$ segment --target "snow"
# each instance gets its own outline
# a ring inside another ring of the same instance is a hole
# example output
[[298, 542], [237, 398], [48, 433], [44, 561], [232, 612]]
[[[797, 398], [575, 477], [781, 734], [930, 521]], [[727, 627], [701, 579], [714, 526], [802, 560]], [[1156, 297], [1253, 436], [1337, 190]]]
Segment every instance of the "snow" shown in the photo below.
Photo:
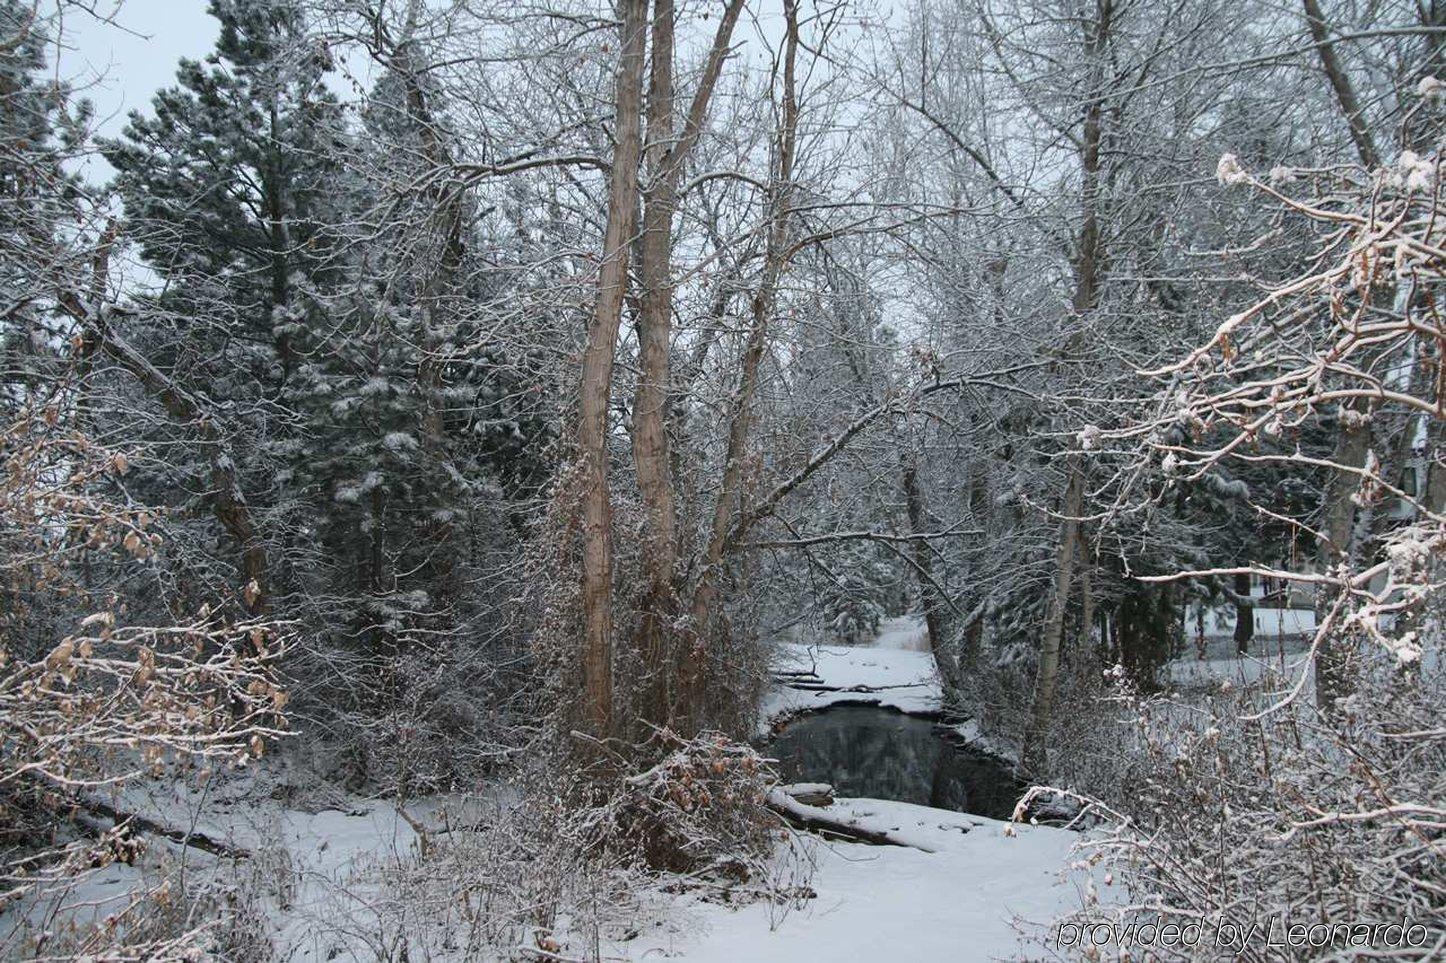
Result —
[[[886, 834], [904, 845], [878, 846], [829, 841], [801, 832], [775, 854], [775, 878], [806, 885], [813, 896], [786, 906], [764, 899], [740, 905], [707, 898], [708, 890], [677, 891], [665, 878], [640, 895], [644, 909], [633, 938], [606, 941], [602, 958], [612, 960], [675, 960], [708, 963], [826, 960], [836, 963], [914, 959], [968, 960], [1019, 959], [1042, 926], [1077, 906], [1077, 889], [1065, 878], [1077, 834], [1048, 827], [1010, 824], [982, 817], [885, 800], [840, 799], [822, 810], [833, 818]], [[296, 961], [357, 959], [358, 946], [343, 935], [366, 932], [372, 921], [377, 868], [415, 858], [416, 833], [390, 803], [352, 799], [365, 808], [305, 812], [243, 794], [208, 802], [205, 819], [182, 815], [200, 798], [189, 790], [155, 786], [146, 811], [253, 848], [257, 857], [245, 864], [289, 875], [288, 893], [266, 910], [280, 957]], [[112, 907], [141, 880], [139, 870], [116, 865], [73, 894], [73, 898]], [[452, 800], [430, 799], [407, 808], [413, 818], [435, 826], [443, 822], [439, 810]], [[215, 861], [194, 851], [186, 856], [200, 873]], [[582, 938], [559, 921], [558, 935], [569, 945]], [[135, 794], [123, 802], [141, 804]]]
[[1212, 646], [1205, 659], [1183, 658], [1172, 661], [1166, 666], [1166, 675], [1171, 684], [1182, 687], [1215, 686], [1224, 681], [1242, 685], [1252, 685], [1271, 675], [1276, 678], [1295, 679], [1300, 672], [1308, 669], [1309, 656], [1303, 640], [1296, 639], [1287, 644], [1283, 641], [1261, 646], [1258, 640], [1252, 643], [1257, 649], [1257, 654], [1238, 655], [1229, 651], [1216, 652], [1222, 646]]
[[[789, 804], [881, 832], [906, 845], [878, 846], [828, 841], [804, 834], [797, 840], [813, 870], [809, 883], [816, 896], [788, 912], [765, 900], [737, 908], [690, 897], [673, 897], [674, 911], [668, 922], [636, 941], [611, 947], [623, 959], [667, 958], [702, 963], [791, 961], [1006, 960], [1022, 958], [1027, 937], [1079, 905], [1075, 888], [1063, 880], [1078, 834], [1048, 827], [1020, 825], [895, 801], [841, 798], [822, 810], [789, 800]], [[934, 713], [942, 706], [940, 684], [921, 618], [905, 617], [885, 621], [872, 645], [861, 647], [781, 643], [774, 667], [776, 673], [811, 673], [804, 683], [830, 687], [830, 692], [788, 687], [797, 676], [783, 675], [765, 701], [763, 717], [770, 725], [791, 714], [837, 704], [864, 702], [911, 713]], [[979, 743], [978, 727], [968, 722], [957, 728], [961, 736]], [[983, 747], [1007, 756], [1001, 747]]]
[[871, 648], [898, 649], [916, 652], [931, 652], [927, 630], [922, 617], [907, 615], [883, 620], [880, 624], [879, 632], [871, 644]]
[[800, 839], [807, 858], [815, 862], [810, 886], [818, 895], [780, 918], [780, 907], [762, 901], [738, 908], [697, 901], [679, 907], [679, 915], [660, 931], [614, 948], [625, 959], [672, 959], [698, 963], [718, 963], [822, 960], [840, 963], [852, 961], [945, 960], [1018, 960], [1025, 954], [1024, 936], [1077, 906], [1075, 887], [1060, 879], [1077, 834], [1047, 827], [1016, 825], [899, 802], [855, 799], [838, 801], [830, 810], [906, 837], [931, 849], [825, 842], [813, 836]]
[[[83, 878], [59, 895], [59, 905], [35, 901], [10, 910], [32, 917], [48, 912], [86, 928], [127, 906], [137, 892], [155, 885], [184, 864], [186, 877], [195, 883], [214, 879], [226, 886], [239, 880], [263, 900], [271, 937], [281, 959], [304, 961], [355, 958], [337, 954], [337, 927], [373, 926], [376, 871], [417, 857], [417, 831], [392, 803], [333, 790], [329, 808], [312, 811], [293, 808], [276, 799], [277, 771], [263, 767], [250, 773], [228, 774], [203, 785], [155, 780], [133, 784], [104, 800], [124, 811], [138, 812], [171, 828], [198, 833], [250, 853], [249, 859], [223, 859], [146, 833], [147, 853], [133, 866], [116, 863]], [[408, 805], [405, 812], [418, 824], [429, 828], [469, 821], [496, 800], [434, 795]]]
[[[1254, 609], [1254, 631], [1256, 638], [1283, 638], [1290, 639], [1313, 634], [1316, 627], [1314, 610], [1302, 608], [1287, 608], [1258, 605]], [[1202, 613], [1198, 606], [1192, 606], [1187, 610], [1185, 623], [1193, 634], [1202, 614], [1205, 636], [1211, 640], [1233, 636], [1236, 617], [1234, 607], [1209, 607]]]
[[839, 703], [872, 704], [912, 713], [934, 713], [941, 708], [941, 691], [932, 653], [903, 647], [911, 637], [905, 629], [896, 626], [881, 637], [897, 647], [855, 647], [782, 643], [774, 665], [775, 671], [811, 672], [834, 691], [803, 690], [779, 684], [765, 699], [762, 717], [768, 722], [797, 712], [813, 710]]
[[[786, 805], [877, 832], [901, 845], [875, 846], [830, 840], [800, 831], [779, 844], [770, 878], [799, 886], [810, 896], [782, 905], [776, 900], [721, 901], [710, 888], [678, 890], [667, 878], [640, 886], [640, 917], [628, 938], [605, 939], [603, 958], [617, 960], [670, 959], [709, 963], [827, 960], [838, 963], [906, 959], [1017, 959], [1048, 922], [1078, 907], [1077, 889], [1065, 879], [1078, 834], [1048, 827], [1015, 824], [894, 801], [842, 798], [818, 808], [784, 796]], [[420, 857], [413, 823], [435, 827], [469, 820], [501, 799], [428, 798], [409, 805], [405, 814], [389, 803], [331, 790], [312, 797], [317, 811], [303, 811], [276, 773], [262, 767], [203, 785], [161, 781], [131, 788], [115, 800], [116, 805], [251, 851], [253, 857], [235, 864], [155, 839], [153, 855], [185, 860], [193, 877], [242, 871], [259, 887], [275, 948], [283, 958], [300, 961], [355, 958], [352, 935], [375, 930], [385, 867], [412, 864]], [[907, 712], [937, 712], [941, 690], [919, 618], [888, 619], [872, 647], [782, 645], [777, 670], [807, 672], [838, 691], [804, 691], [780, 686], [768, 700], [768, 717], [845, 702], [865, 701]], [[149, 869], [112, 866], [70, 894], [76, 915], [97, 919], [159, 867], [148, 857]], [[561, 937], [569, 927], [561, 917], [556, 931]]]
[[986, 735], [977, 720], [970, 719], [951, 727], [953, 732], [972, 749], [994, 757], [1011, 765], [1017, 765], [1019, 761], [1019, 751], [1017, 747]]

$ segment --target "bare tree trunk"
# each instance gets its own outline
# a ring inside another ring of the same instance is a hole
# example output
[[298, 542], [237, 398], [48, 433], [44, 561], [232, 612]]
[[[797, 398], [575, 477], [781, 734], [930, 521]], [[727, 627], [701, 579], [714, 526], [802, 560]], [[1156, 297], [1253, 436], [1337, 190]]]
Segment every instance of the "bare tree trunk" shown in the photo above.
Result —
[[1424, 484], [1423, 503], [1427, 511], [1438, 514], [1446, 509], [1446, 419], [1434, 417], [1427, 423], [1426, 434], [1426, 468], [1427, 476]]
[[611, 505], [608, 484], [607, 414], [611, 395], [615, 350], [627, 280], [628, 249], [635, 230], [641, 139], [641, 106], [647, 0], [620, 0], [622, 18], [620, 59], [615, 94], [615, 146], [610, 178], [608, 214], [595, 310], [588, 332], [581, 373], [578, 436], [579, 478], [582, 503], [582, 568], [583, 644], [582, 663], [584, 718], [595, 736], [608, 736], [613, 726], [612, 658], [613, 654]]
[[666, 646], [674, 592], [673, 579], [676, 562], [676, 510], [665, 414], [670, 364], [670, 337], [673, 291], [671, 276], [672, 244], [670, 240], [677, 195], [665, 165], [673, 135], [673, 70], [675, 13], [673, 0], [655, 0], [652, 18], [651, 78], [647, 106], [647, 141], [644, 158], [653, 180], [644, 194], [639, 276], [642, 286], [637, 323], [639, 367], [632, 414], [632, 446], [643, 513], [641, 565], [646, 586], [642, 601], [641, 646], [644, 660], [643, 711], [655, 722], [666, 722], [670, 693]]
[[[1086, 102], [1080, 144], [1082, 221], [1077, 241], [1075, 263], [1075, 288], [1072, 304], [1076, 315], [1086, 315], [1095, 305], [1099, 285], [1102, 240], [1099, 225], [1099, 208], [1103, 109], [1099, 88], [1103, 81], [1103, 61], [1109, 41], [1114, 10], [1112, 0], [1097, 0], [1095, 18], [1084, 23], [1083, 39], [1086, 52], [1093, 62], [1091, 91]], [[1070, 456], [1066, 466], [1067, 482], [1063, 501], [1060, 542], [1057, 552], [1055, 588], [1044, 623], [1039, 666], [1028, 724], [1021, 753], [1021, 766], [1025, 772], [1038, 771], [1043, 760], [1044, 743], [1052, 720], [1059, 668], [1060, 652], [1072, 577], [1083, 492], [1083, 468], [1077, 455]]]
[[[1359, 487], [1359, 475], [1347, 469], [1364, 467], [1370, 440], [1370, 429], [1364, 413], [1343, 404], [1332, 462], [1341, 467], [1332, 472], [1326, 495], [1325, 516], [1321, 531], [1325, 539], [1320, 546], [1320, 564], [1323, 572], [1348, 563], [1352, 552], [1356, 523], [1356, 506], [1353, 498]], [[1316, 696], [1319, 707], [1328, 708], [1348, 690], [1348, 682], [1345, 676], [1346, 649], [1341, 638], [1328, 638], [1321, 644], [1316, 660]], [[1317, 616], [1322, 617], [1327, 603], [1323, 593], [1317, 602]]]
[[1076, 456], [1072, 456], [1067, 466], [1068, 482], [1061, 512], [1060, 541], [1057, 553], [1055, 585], [1042, 631], [1041, 652], [1029, 722], [1021, 755], [1021, 767], [1027, 773], [1039, 771], [1043, 758], [1044, 744], [1052, 719], [1057, 686], [1061, 644], [1073, 570], [1083, 490], [1082, 470]]
[[681, 679], [690, 710], [696, 707], [704, 655], [703, 644], [714, 625], [717, 612], [719, 574], [729, 545], [729, 534], [742, 483], [745, 449], [750, 427], [752, 402], [756, 389], [779, 277], [786, 258], [798, 116], [798, 105], [795, 78], [799, 33], [796, 0], [784, 0], [786, 28], [783, 63], [783, 98], [776, 150], [776, 173], [771, 189], [770, 225], [762, 277], [751, 303], [751, 326], [742, 359], [740, 377], [729, 430], [724, 469], [709, 537], [692, 599], [692, 617], [698, 640], [692, 652], [683, 652]]
[[1321, 66], [1333, 90], [1361, 162], [1370, 169], [1380, 165], [1379, 155], [1369, 131], [1366, 126], [1363, 111], [1350, 80], [1336, 55], [1334, 46], [1328, 43], [1328, 30], [1318, 0], [1301, 0], [1312, 38], [1315, 42]]
[[[1380, 160], [1353, 86], [1328, 39], [1328, 29], [1318, 0], [1302, 0], [1304, 13], [1317, 50], [1322, 69], [1334, 93], [1361, 163], [1370, 168], [1379, 167]], [[1351, 471], [1337, 470], [1332, 473], [1326, 496], [1325, 519], [1322, 531], [1326, 541], [1320, 546], [1321, 568], [1326, 570], [1349, 559], [1356, 521], [1353, 497], [1359, 485], [1357, 476]], [[1343, 405], [1335, 446], [1334, 463], [1347, 468], [1362, 468], [1370, 439], [1370, 430], [1361, 413]], [[1327, 639], [1318, 654], [1316, 684], [1317, 704], [1323, 707], [1331, 705], [1345, 690], [1344, 666], [1345, 656], [1340, 639]], [[1317, 602], [1318, 617], [1323, 612], [1324, 598]]]
[[642, 706], [654, 722], [666, 723], [671, 702], [668, 639], [676, 615], [677, 509], [668, 434], [667, 406], [670, 381], [670, 342], [674, 289], [672, 279], [672, 235], [680, 174], [699, 136], [743, 1], [732, 0], [717, 30], [703, 76], [680, 134], [674, 144], [674, 86], [673, 69], [675, 12], [673, 0], [656, 0], [653, 15], [650, 89], [648, 94], [646, 163], [652, 178], [644, 195], [639, 275], [643, 286], [638, 317], [639, 369], [633, 408], [633, 453], [644, 516], [642, 563], [646, 588], [642, 604], [641, 645], [648, 674]]
[[1235, 608], [1235, 623], [1233, 635], [1237, 653], [1243, 655], [1249, 652], [1249, 644], [1254, 635], [1254, 606], [1250, 598], [1250, 576], [1246, 573], [1238, 573], [1234, 578]]
[[[944, 599], [940, 598], [937, 584], [934, 579], [931, 550], [925, 539], [915, 539], [912, 544], [913, 564], [921, 577], [919, 583], [929, 644], [944, 683], [946, 696], [951, 696], [962, 690], [963, 680], [958, 658], [948, 644], [943, 615]], [[911, 534], [918, 535], [927, 531], [921, 492], [918, 484], [915, 457], [911, 452], [902, 474], [902, 482]]]

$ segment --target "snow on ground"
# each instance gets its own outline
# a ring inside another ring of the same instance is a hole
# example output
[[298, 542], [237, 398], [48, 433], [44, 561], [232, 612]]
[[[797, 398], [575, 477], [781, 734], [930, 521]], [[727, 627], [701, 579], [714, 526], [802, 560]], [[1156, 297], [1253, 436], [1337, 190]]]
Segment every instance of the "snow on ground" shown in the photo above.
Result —
[[1293, 681], [1298, 678], [1300, 672], [1308, 670], [1309, 653], [1305, 651], [1303, 639], [1288, 644], [1273, 642], [1256, 654], [1237, 655], [1232, 651], [1208, 652], [1205, 659], [1187, 657], [1171, 661], [1166, 668], [1168, 681], [1177, 687], [1192, 688], [1217, 685], [1227, 680], [1236, 685], [1252, 685], [1269, 675]]
[[1014, 826], [989, 819], [891, 801], [840, 798], [832, 808], [935, 849], [931, 853], [912, 848], [828, 842], [805, 836], [801, 843], [816, 866], [809, 884], [818, 895], [785, 913], [777, 905], [761, 902], [738, 908], [700, 901], [686, 902], [666, 927], [617, 948], [626, 960], [666, 958], [698, 963], [792, 963], [818, 959], [837, 963], [889, 963], [906, 960], [988, 961], [1021, 959], [1026, 951], [1016, 919], [1029, 934], [1077, 906], [1075, 885], [1060, 879], [1078, 835], [1048, 827]]
[[[374, 922], [372, 879], [377, 869], [414, 858], [418, 834], [394, 804], [333, 790], [308, 801], [314, 808], [296, 808], [283, 800], [276, 770], [255, 766], [249, 773], [227, 773], [198, 784], [190, 780], [138, 782], [101, 800], [123, 811], [139, 813], [171, 829], [198, 834], [249, 854], [245, 859], [220, 858], [146, 832], [147, 851], [133, 866], [115, 863], [81, 879], [54, 899], [11, 909], [33, 919], [45, 912], [84, 928], [99, 924], [132, 901], [134, 893], [182, 873], [192, 886], [216, 882], [226, 889], [239, 884], [257, 901], [269, 920], [270, 934], [281, 958], [298, 961], [354, 958], [336, 951], [338, 926], [364, 930]], [[496, 801], [435, 795], [406, 806], [406, 815], [426, 828], [465, 823]], [[10, 917], [0, 915], [0, 931], [9, 931]]]
[[[604, 958], [619, 960], [671, 959], [708, 963], [826, 960], [836, 963], [931, 959], [973, 961], [1021, 958], [1020, 920], [1030, 933], [1077, 905], [1075, 886], [1061, 880], [1077, 834], [1043, 826], [1013, 826], [987, 818], [892, 801], [839, 798], [828, 812], [920, 846], [867, 846], [801, 834], [776, 857], [780, 875], [801, 864], [810, 867], [805, 882], [816, 895], [788, 908], [766, 900], [739, 906], [674, 892], [653, 893], [651, 918], [635, 938], [610, 944]], [[119, 806], [251, 851], [253, 859], [237, 861], [266, 901], [277, 949], [289, 960], [351, 960], [354, 948], [340, 934], [364, 935], [375, 926], [376, 869], [416, 857], [417, 834], [410, 820], [433, 827], [468, 822], [499, 800], [425, 799], [408, 806], [404, 817], [392, 804], [331, 790], [301, 802], [283, 777], [261, 770], [205, 786], [158, 782], [128, 789], [113, 801]], [[795, 681], [827, 687], [829, 691], [777, 687], [765, 704], [765, 719], [844, 702], [866, 702], [910, 712], [934, 712], [940, 708], [940, 686], [922, 624], [916, 617], [888, 620], [871, 647], [782, 644], [776, 669]], [[114, 866], [71, 895], [79, 916], [97, 919], [150, 871]], [[225, 867], [209, 856], [156, 839], [155, 848], [187, 861], [193, 874], [223, 873]]]
[[927, 647], [921, 620], [914, 616], [887, 620], [874, 644], [867, 646], [814, 645], [795, 643], [782, 643], [773, 667], [776, 673], [811, 673], [812, 677], [800, 680], [798, 684], [828, 686], [827, 690], [776, 685], [766, 698], [761, 717], [767, 722], [796, 712], [812, 710], [839, 703], [865, 703], [895, 708], [905, 712], [933, 713], [941, 707], [941, 690], [932, 654]]
[[879, 632], [871, 644], [872, 648], [899, 649], [917, 652], [931, 652], [926, 627], [922, 616], [906, 615], [883, 620], [880, 624]]
[[1012, 765], [1018, 765], [1019, 750], [1017, 746], [984, 734], [978, 720], [970, 719], [950, 727], [955, 734], [973, 749]]

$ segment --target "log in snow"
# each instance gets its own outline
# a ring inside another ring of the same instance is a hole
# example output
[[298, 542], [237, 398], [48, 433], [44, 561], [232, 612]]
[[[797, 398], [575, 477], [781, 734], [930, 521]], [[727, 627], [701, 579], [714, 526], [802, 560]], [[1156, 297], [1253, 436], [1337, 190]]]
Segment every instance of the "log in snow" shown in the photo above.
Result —
[[932, 848], [907, 839], [891, 829], [866, 825], [857, 817], [844, 817], [817, 806], [807, 805], [780, 789], [770, 790], [767, 801], [768, 806], [795, 827], [832, 835], [853, 841], [876, 845], [886, 845], [912, 848], [931, 853], [936, 851]]
[[778, 786], [777, 790], [805, 805], [820, 807], [826, 807], [833, 804], [834, 798], [834, 787], [827, 783], [796, 783]]

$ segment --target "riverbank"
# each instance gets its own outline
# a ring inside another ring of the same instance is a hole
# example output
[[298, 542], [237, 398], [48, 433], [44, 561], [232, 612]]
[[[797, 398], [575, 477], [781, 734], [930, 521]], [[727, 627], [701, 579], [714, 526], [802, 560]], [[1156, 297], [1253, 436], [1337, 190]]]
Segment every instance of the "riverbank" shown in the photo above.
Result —
[[925, 844], [932, 852], [916, 848], [827, 842], [812, 836], [798, 837], [802, 861], [813, 866], [808, 885], [816, 896], [788, 910], [764, 901], [736, 908], [688, 896], [676, 897], [667, 925], [620, 949], [619, 959], [671, 959], [699, 963], [796, 963], [817, 959], [833, 963], [892, 963], [904, 960], [976, 961], [1013, 960], [1039, 955], [1051, 921], [1075, 906], [1076, 889], [1062, 878], [1077, 834], [1043, 826], [1019, 826], [980, 817], [891, 801], [839, 799], [834, 805], [839, 811]]
[[[763, 963], [817, 959], [836, 961], [891, 961], [896, 959], [1013, 960], [1030, 955], [1030, 943], [1047, 935], [1048, 923], [1077, 905], [1076, 889], [1065, 879], [1077, 834], [1049, 827], [1016, 825], [981, 816], [888, 800], [839, 798], [831, 808], [835, 816], [917, 840], [923, 848], [858, 845], [802, 836], [795, 841], [813, 871], [808, 884], [816, 895], [785, 914], [774, 904], [758, 903], [736, 909], [679, 897], [677, 926], [654, 934], [643, 953], [704, 963], [745, 960]], [[775, 664], [775, 686], [763, 704], [764, 728], [776, 732], [797, 716], [843, 706], [872, 706], [935, 719], [943, 708], [939, 678], [919, 620], [907, 617], [888, 621], [872, 644], [864, 646], [783, 644]], [[798, 856], [783, 848], [780, 860]]]

